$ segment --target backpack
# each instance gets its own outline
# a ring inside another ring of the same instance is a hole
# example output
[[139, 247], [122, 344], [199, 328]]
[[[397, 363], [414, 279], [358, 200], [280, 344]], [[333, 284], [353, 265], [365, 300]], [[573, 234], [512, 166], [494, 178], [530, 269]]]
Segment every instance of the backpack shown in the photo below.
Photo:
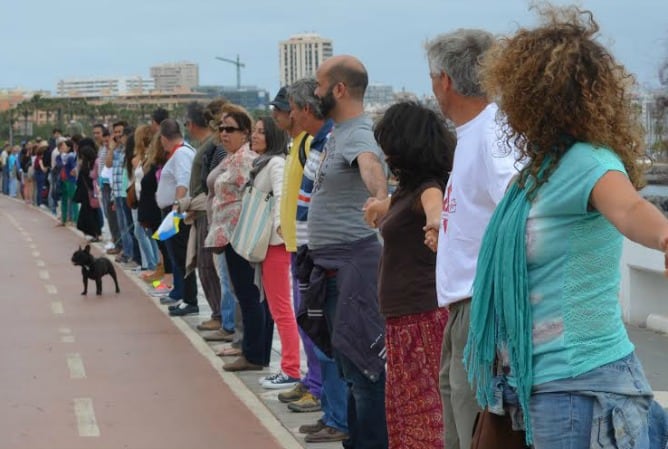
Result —
[[298, 152], [299, 160], [302, 167], [303, 168], [307, 159], [306, 148], [306, 141], [308, 137], [308, 135], [307, 135], [301, 140], [300, 145]]

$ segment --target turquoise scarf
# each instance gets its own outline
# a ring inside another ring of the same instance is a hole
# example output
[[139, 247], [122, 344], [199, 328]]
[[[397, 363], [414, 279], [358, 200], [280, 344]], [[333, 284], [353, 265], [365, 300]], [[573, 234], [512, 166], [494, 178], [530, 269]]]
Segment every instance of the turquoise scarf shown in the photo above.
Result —
[[494, 364], [498, 346], [503, 343], [508, 349], [512, 375], [516, 378], [518, 398], [525, 417], [527, 443], [532, 441], [529, 411], [529, 401], [533, 380], [532, 312], [529, 297], [525, 234], [531, 202], [527, 195], [531, 184], [530, 179], [522, 189], [514, 182], [496, 209], [485, 232], [479, 255], [474, 285], [468, 341], [464, 353], [464, 363], [468, 373], [469, 382], [475, 387], [477, 400], [483, 408], [493, 401], [492, 379], [496, 372]]

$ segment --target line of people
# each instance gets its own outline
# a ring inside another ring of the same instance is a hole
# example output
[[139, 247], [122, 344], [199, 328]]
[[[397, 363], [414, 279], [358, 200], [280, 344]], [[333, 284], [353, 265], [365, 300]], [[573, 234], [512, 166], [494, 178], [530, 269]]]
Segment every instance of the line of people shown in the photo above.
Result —
[[[119, 262], [144, 268], [143, 278], [150, 282], [170, 272], [172, 280], [153, 289], [174, 316], [198, 314], [197, 276], [213, 313], [197, 326], [205, 340], [230, 343], [217, 349], [227, 371], [261, 371], [269, 365], [274, 324], [281, 341], [280, 371], [259, 379], [265, 389], [284, 389], [277, 398], [295, 412], [321, 412], [319, 420], [299, 427], [307, 442], [341, 441], [344, 448], [471, 448], [474, 423], [481, 410], [508, 415], [532, 447], [665, 448], [666, 414], [652, 399], [652, 392], [622, 322], [619, 300], [619, 263], [623, 236], [665, 253], [668, 275], [668, 219], [636, 192], [641, 183], [637, 159], [642, 153], [640, 128], [632, 106], [627, 72], [595, 38], [598, 27], [591, 14], [574, 7], [547, 7], [539, 8], [542, 24], [499, 39], [482, 30], [462, 29], [435, 37], [425, 45], [433, 91], [442, 116], [420, 104], [405, 101], [391, 106], [376, 123], [364, 111], [363, 99], [369, 76], [363, 64], [353, 56], [339, 55], [322, 62], [315, 76], [281, 88], [271, 104], [273, 113], [254, 121], [242, 107], [223, 101], [188, 105], [184, 126], [191, 143], [186, 142], [180, 125], [157, 110], [152, 125], [131, 129], [123, 122], [113, 124], [113, 136], [100, 124], [93, 137], [77, 142], [78, 177], [71, 194], [91, 228], [83, 231], [96, 239], [104, 210]], [[248, 185], [274, 196], [266, 258], [250, 263], [230, 244], [243, 209], [243, 197]], [[150, 238], [165, 217], [174, 210], [185, 217], [176, 235], [160, 243]], [[306, 355], [307, 373], [300, 373], [300, 339]], [[396, 191], [388, 193], [388, 175], [397, 179]], [[442, 117], [454, 124], [454, 134]]]

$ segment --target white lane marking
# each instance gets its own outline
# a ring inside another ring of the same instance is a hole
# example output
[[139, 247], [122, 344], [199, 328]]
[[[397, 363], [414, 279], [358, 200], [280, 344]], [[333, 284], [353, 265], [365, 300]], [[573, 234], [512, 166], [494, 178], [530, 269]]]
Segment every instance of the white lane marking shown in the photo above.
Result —
[[63, 335], [65, 336], [61, 336], [61, 342], [64, 343], [74, 343], [75, 341], [75, 337], [72, 335]]
[[60, 329], [59, 327], [59, 332], [62, 334], [71, 334], [71, 329], [66, 327], [61, 327]]
[[44, 280], [48, 280], [50, 278], [49, 273], [47, 270], [41, 270], [40, 269], [39, 274], [40, 279]]
[[63, 303], [59, 301], [56, 301], [51, 303], [51, 309], [53, 314], [56, 315], [60, 315], [64, 314], [64, 312]]
[[96, 421], [92, 399], [90, 398], [76, 398], [73, 400], [74, 404], [74, 410], [77, 420], [78, 432], [80, 437], [100, 437], [100, 431]]
[[33, 251], [32, 254], [33, 257], [40, 257], [40, 252], [38, 251]]
[[37, 260], [36, 263], [37, 266], [40, 267], [45, 267], [45, 262], [41, 260]]
[[28, 246], [32, 249], [35, 249], [36, 247], [37, 246], [33, 243], [30, 242], [33, 242], [32, 238], [28, 237], [26, 237], [26, 240], [28, 243], [32, 243]]
[[654, 391], [655, 400], [661, 404], [664, 408], [668, 408], [668, 391]]
[[45, 287], [48, 293], [52, 295], [56, 295], [58, 293], [57, 289], [54, 285], [50, 284], [46, 284]]
[[70, 373], [70, 379], [82, 379], [86, 378], [86, 374], [81, 356], [77, 353], [71, 353], [67, 355], [67, 363]]

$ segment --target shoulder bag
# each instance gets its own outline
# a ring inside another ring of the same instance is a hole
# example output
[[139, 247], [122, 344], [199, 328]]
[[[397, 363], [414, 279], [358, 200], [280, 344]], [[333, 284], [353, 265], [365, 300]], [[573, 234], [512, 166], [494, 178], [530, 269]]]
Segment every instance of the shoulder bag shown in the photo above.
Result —
[[243, 192], [240, 216], [230, 240], [231, 245], [238, 254], [250, 262], [257, 263], [261, 262], [265, 259], [270, 240], [273, 223], [273, 216], [274, 198], [272, 192], [263, 192], [248, 184]]

